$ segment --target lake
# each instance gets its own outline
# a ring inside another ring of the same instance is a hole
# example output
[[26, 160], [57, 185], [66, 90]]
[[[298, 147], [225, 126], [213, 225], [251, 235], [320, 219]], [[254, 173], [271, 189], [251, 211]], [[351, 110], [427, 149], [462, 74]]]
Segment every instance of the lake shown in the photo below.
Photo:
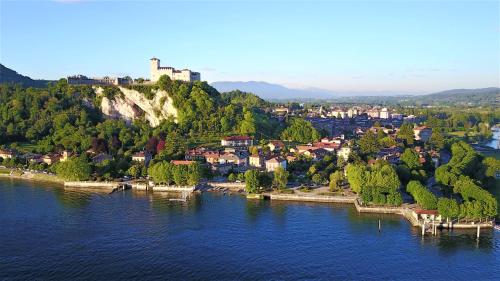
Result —
[[[170, 201], [175, 195], [128, 191], [110, 194], [69, 190], [49, 184], [0, 179], [0, 280], [49, 280], [154, 280], [378, 280], [383, 279], [414, 280], [418, 279], [437, 280], [498, 280], [500, 276], [500, 231], [484, 230], [480, 239], [476, 240], [474, 231], [443, 231], [439, 236], [422, 238], [418, 229], [413, 228], [403, 217], [360, 214], [350, 205], [259, 201], [248, 200], [243, 196], [206, 193], [191, 196], [186, 202]], [[382, 231], [378, 232], [378, 219], [382, 221]]]

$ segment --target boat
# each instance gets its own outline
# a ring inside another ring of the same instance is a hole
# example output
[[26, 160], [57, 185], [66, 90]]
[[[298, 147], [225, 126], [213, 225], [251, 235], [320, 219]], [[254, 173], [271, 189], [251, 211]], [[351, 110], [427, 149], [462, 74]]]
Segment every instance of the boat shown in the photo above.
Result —
[[495, 230], [500, 231], [500, 225], [495, 225], [494, 228]]

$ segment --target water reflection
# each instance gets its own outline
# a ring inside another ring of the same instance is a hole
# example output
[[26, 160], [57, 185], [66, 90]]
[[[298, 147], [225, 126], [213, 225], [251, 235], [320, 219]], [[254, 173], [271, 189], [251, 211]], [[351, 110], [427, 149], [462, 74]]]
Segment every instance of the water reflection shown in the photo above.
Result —
[[52, 190], [54, 195], [57, 200], [63, 207], [73, 209], [82, 209], [88, 206], [91, 202], [93, 193], [86, 191], [82, 191], [77, 189], [61, 188], [53, 188]]

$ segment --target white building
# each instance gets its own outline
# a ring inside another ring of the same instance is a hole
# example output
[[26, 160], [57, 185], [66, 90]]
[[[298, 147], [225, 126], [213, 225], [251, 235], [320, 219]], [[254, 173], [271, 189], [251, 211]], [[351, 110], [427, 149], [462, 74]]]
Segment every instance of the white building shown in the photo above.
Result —
[[276, 168], [281, 167], [286, 170], [287, 166], [287, 164], [286, 159], [279, 157], [274, 157], [270, 159], [265, 161], [266, 171], [269, 172], [273, 172]]
[[383, 108], [380, 112], [380, 118], [383, 119], [389, 119], [390, 114], [387, 109], [388, 108]]
[[165, 75], [169, 76], [172, 80], [178, 80], [190, 82], [197, 81], [201, 81], [200, 72], [194, 72], [188, 69], [178, 70], [172, 67], [160, 67], [160, 60], [156, 58], [152, 58], [150, 65], [151, 76], [150, 81], [154, 82], [158, 81], [161, 76]]
[[337, 155], [338, 157], [342, 157], [345, 161], [347, 161], [349, 156], [351, 152], [351, 148], [348, 146], [343, 146], [338, 150]]

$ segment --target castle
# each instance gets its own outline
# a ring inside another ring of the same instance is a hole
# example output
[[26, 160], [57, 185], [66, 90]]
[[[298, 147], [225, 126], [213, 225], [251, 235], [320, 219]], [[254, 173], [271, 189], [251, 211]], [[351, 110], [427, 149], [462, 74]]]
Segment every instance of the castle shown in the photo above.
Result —
[[151, 82], [157, 82], [162, 75], [167, 75], [173, 80], [180, 80], [190, 82], [197, 81], [201, 80], [199, 72], [194, 72], [188, 69], [178, 70], [172, 67], [160, 67], [160, 60], [154, 57], [149, 61], [151, 61], [150, 66], [151, 76], [150, 78]]

